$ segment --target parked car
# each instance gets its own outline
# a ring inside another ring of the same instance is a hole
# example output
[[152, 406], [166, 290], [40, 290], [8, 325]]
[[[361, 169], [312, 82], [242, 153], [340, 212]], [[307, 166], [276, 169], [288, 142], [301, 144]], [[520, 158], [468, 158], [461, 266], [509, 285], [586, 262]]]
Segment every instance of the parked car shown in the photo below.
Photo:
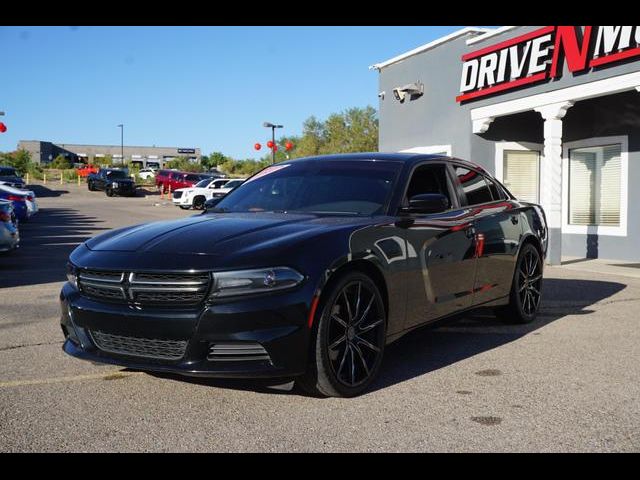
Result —
[[8, 166], [0, 166], [0, 179], [3, 183], [16, 188], [24, 188], [25, 184], [23, 179], [19, 176], [14, 167]]
[[95, 165], [91, 164], [85, 164], [87, 165], [83, 165], [76, 169], [77, 174], [82, 178], [87, 177], [91, 174], [95, 174], [99, 171], [99, 167]]
[[243, 179], [230, 179], [223, 187], [218, 189], [213, 192], [211, 198], [219, 198], [223, 197], [231, 191], [242, 184], [246, 181]]
[[173, 203], [183, 209], [187, 209], [192, 208], [198, 210], [203, 209], [206, 201], [212, 198], [213, 194], [221, 189], [230, 180], [226, 179], [205, 178], [192, 187], [179, 189], [173, 192]]
[[89, 191], [104, 190], [107, 196], [121, 195], [122, 196], [136, 196], [136, 183], [130, 178], [125, 170], [109, 168], [103, 168], [94, 174], [90, 174], [87, 182]]
[[15, 214], [12, 202], [7, 200], [0, 200], [0, 252], [4, 253], [18, 248], [20, 242], [20, 238], [18, 226], [18, 221]]
[[14, 212], [19, 221], [27, 222], [32, 215], [37, 211], [37, 205], [34, 210], [33, 205], [35, 205], [35, 197], [33, 196], [33, 192], [26, 191], [5, 185], [0, 185], [0, 199], [11, 201], [13, 204]]
[[138, 174], [141, 179], [146, 180], [150, 178], [154, 178], [156, 174], [156, 171], [152, 168], [144, 168], [140, 170], [139, 174]]
[[170, 170], [164, 169], [157, 172], [155, 179], [155, 183], [157, 188], [166, 193], [169, 189], [169, 185], [178, 183], [181, 178], [186, 172], [175, 170]]
[[156, 171], [160, 169], [160, 164], [159, 162], [149, 161], [147, 163], [147, 168], [150, 168], [155, 170]]
[[209, 174], [216, 178], [226, 178], [227, 176], [226, 174], [218, 170], [217, 168], [213, 167], [209, 169]]
[[476, 308], [490, 308], [507, 322], [526, 323], [534, 321], [541, 302], [543, 265], [548, 243], [546, 218], [540, 205], [517, 200], [504, 186], [475, 163], [438, 155], [369, 153], [323, 156], [282, 162], [263, 169], [200, 215], [109, 231], [80, 244], [70, 255], [65, 285], [60, 294], [65, 353], [87, 360], [126, 366], [136, 369], [204, 376], [295, 378], [301, 387], [317, 395], [347, 397], [363, 393], [378, 375], [386, 345], [420, 326]]
[[10, 194], [14, 194], [20, 196], [26, 196], [25, 200], [27, 208], [27, 213], [29, 218], [34, 215], [38, 212], [38, 205], [36, 200], [36, 196], [34, 191], [12, 187], [11, 188], [8, 184], [0, 185], [0, 186], [4, 187], [3, 189]]

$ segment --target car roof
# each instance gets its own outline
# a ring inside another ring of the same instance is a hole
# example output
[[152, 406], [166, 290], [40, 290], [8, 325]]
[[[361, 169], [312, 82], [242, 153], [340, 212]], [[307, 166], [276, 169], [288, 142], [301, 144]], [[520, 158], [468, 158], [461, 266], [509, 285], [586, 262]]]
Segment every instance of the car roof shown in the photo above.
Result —
[[326, 155], [322, 155], [310, 157], [305, 157], [281, 162], [278, 164], [294, 164], [298, 162], [314, 162], [318, 161], [322, 162], [333, 161], [360, 161], [367, 162], [380, 161], [409, 164], [414, 164], [431, 160], [442, 160], [459, 163], [477, 169], [485, 171], [483, 167], [472, 162], [454, 157], [443, 155], [416, 153], [405, 153], [401, 152], [395, 153], [369, 152], [353, 153]]

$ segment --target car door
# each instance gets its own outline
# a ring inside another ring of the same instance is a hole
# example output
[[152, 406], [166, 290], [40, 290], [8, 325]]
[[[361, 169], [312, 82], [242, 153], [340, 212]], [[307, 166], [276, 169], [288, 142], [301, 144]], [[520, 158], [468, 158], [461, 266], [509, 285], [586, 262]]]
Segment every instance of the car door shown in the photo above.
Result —
[[407, 245], [407, 311], [405, 327], [410, 328], [464, 309], [471, 305], [475, 266], [473, 226], [468, 217], [468, 211], [462, 207], [446, 163], [429, 162], [416, 166], [411, 176], [403, 202], [406, 206], [411, 196], [428, 193], [441, 193], [449, 199], [449, 208], [443, 212], [430, 214], [409, 214], [410, 220], [405, 230]]
[[473, 305], [479, 305], [509, 295], [514, 265], [514, 257], [517, 253], [521, 234], [521, 225], [519, 225], [519, 213], [513, 209], [515, 204], [508, 199], [500, 187], [481, 171], [465, 165], [453, 164], [457, 185], [463, 194], [463, 201], [470, 210], [475, 232], [476, 245], [475, 254], [477, 258], [476, 271], [473, 288]]

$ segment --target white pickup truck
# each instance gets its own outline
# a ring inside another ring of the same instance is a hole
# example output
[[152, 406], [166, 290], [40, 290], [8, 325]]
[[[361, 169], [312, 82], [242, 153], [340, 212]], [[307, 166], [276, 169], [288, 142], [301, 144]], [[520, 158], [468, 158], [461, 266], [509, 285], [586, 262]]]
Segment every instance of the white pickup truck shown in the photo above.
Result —
[[173, 203], [183, 209], [187, 209], [191, 208], [199, 210], [204, 208], [204, 203], [215, 196], [222, 196], [243, 182], [245, 181], [241, 179], [214, 179], [208, 178], [199, 182], [192, 187], [178, 189], [173, 192]]

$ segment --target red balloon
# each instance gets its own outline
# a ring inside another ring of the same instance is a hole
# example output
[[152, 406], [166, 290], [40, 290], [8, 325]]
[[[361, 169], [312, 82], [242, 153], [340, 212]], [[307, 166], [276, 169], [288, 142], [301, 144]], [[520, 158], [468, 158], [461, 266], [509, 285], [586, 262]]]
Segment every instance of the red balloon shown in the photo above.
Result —
[[290, 142], [286, 142], [285, 147], [286, 150], [288, 151], [292, 149], [293, 148], [293, 144]]
[[274, 152], [278, 150], [278, 148], [276, 144], [275, 146], [274, 144], [273, 149]]
[[3, 133], [7, 131], [7, 128], [5, 124], [1, 122], [0, 123], [0, 132]]
[[254, 146], [255, 150], [259, 150], [261, 149], [261, 145], [260, 143], [256, 143]]
[[270, 141], [267, 142], [267, 147], [269, 148], [273, 148], [275, 144], [274, 143], [274, 142], [270, 140]]

